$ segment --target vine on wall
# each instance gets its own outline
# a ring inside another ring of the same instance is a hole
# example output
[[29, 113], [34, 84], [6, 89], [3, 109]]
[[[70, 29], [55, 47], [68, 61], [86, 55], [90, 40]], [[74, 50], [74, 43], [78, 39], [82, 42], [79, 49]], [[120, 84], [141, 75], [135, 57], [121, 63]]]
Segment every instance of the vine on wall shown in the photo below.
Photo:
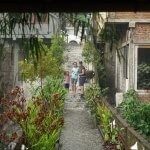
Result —
[[87, 41], [86, 42], [83, 49], [82, 55], [84, 59], [85, 62], [89, 64], [89, 63], [93, 63], [93, 64], [96, 68], [98, 75], [99, 80], [99, 84], [101, 88], [106, 88], [106, 74], [105, 69], [103, 63], [103, 59], [101, 51], [100, 51], [96, 48], [95, 48], [94, 44], [90, 41], [89, 40]]

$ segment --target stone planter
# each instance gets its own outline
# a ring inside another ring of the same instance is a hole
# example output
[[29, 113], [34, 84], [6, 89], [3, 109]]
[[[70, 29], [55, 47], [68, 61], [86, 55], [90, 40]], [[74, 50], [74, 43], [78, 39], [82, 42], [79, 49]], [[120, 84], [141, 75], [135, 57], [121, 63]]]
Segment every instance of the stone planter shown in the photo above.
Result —
[[60, 138], [59, 138], [56, 143], [55, 146], [55, 150], [59, 150], [60, 144]]
[[101, 134], [101, 135], [104, 140], [104, 132], [100, 125], [99, 126], [99, 121], [97, 117], [95, 117], [96, 121], [96, 124], [100, 134]]
[[55, 150], [60, 150], [61, 148], [60, 138], [61, 136], [61, 131], [60, 131], [58, 140], [57, 141], [55, 145]]
[[103, 139], [104, 139], [104, 132], [100, 125], [97, 125], [97, 127]]
[[92, 115], [91, 113], [91, 115], [94, 125], [94, 127], [97, 127], [97, 120], [95, 116], [96, 115]]

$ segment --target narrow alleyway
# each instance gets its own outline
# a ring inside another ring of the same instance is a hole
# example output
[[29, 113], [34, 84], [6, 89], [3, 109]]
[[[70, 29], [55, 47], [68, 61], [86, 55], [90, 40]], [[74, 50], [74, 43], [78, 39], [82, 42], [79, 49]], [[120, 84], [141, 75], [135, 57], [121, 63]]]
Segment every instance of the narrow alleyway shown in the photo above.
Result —
[[[95, 126], [90, 115], [89, 110], [85, 107], [85, 103], [86, 104], [84, 100], [79, 100], [79, 95], [78, 97], [79, 89], [78, 85], [77, 84], [78, 89], [77, 96], [74, 98], [70, 92], [66, 98], [64, 112], [65, 124], [63, 129], [62, 130], [60, 140], [60, 145], [61, 145], [60, 149], [63, 150], [103, 150], [103, 148], [102, 143], [103, 145], [102, 139], [99, 133], [97, 128]], [[81, 54], [82, 50], [83, 49], [79, 46], [72, 46], [67, 48], [70, 50], [66, 52], [66, 55], [68, 55], [68, 61], [65, 65], [64, 68], [70, 71], [72, 66], [72, 63], [75, 61], [79, 62], [79, 60], [82, 60]]]

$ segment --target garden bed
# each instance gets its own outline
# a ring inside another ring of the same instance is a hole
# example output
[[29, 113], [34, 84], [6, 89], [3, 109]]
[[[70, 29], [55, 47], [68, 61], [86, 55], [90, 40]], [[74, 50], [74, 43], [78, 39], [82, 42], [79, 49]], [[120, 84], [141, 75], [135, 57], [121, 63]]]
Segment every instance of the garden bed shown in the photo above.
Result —
[[23, 96], [23, 90], [18, 87], [17, 87], [10, 93], [12, 97], [11, 100], [4, 98], [1, 99], [2, 105], [6, 107], [5, 111], [6, 112], [1, 114], [1, 121], [2, 123], [2, 119], [7, 119], [7, 121], [11, 121], [16, 124], [19, 125], [22, 132], [22, 135], [18, 135], [18, 133], [13, 131], [14, 132], [8, 135], [5, 131], [1, 132], [0, 136], [0, 140], [4, 143], [6, 148], [9, 144], [9, 143], [13, 142], [17, 143], [16, 148], [20, 150], [21, 149], [21, 145], [23, 144], [28, 148], [31, 150], [35, 150], [40, 149], [44, 150], [48, 148], [48, 147], [52, 149], [50, 150], [58, 149], [59, 145], [60, 132], [62, 128], [64, 123], [63, 112], [64, 101], [66, 93], [66, 91], [63, 86], [61, 80], [52, 80], [51, 78], [47, 78], [47, 83], [43, 86], [42, 91], [38, 90], [35, 95], [34, 94], [30, 100], [26, 100]]
[[91, 113], [95, 113], [96, 115], [97, 123], [97, 127], [99, 131], [105, 142], [104, 147], [105, 145], [105, 148], [109, 150], [109, 149], [113, 150], [117, 149], [126, 150], [130, 150], [130, 147], [134, 145], [137, 141], [138, 150], [144, 150], [142, 149], [149, 150], [150, 150], [150, 143], [142, 136], [129, 125], [122, 117], [120, 113], [121, 111], [120, 109], [116, 109], [114, 108], [103, 98], [101, 89], [99, 89], [100, 94], [98, 94], [98, 88], [90, 87], [88, 88], [86, 92], [86, 100], [88, 101], [88, 105], [91, 110]]
[[101, 135], [104, 141], [104, 132], [100, 125], [97, 125], [97, 127], [99, 131], [99, 132]]
[[98, 119], [96, 116], [95, 118], [92, 114], [93, 117], [92, 118], [93, 121], [95, 126], [96, 126], [104, 142], [104, 144], [103, 145], [105, 150], [117, 150], [116, 146], [117, 148], [117, 144], [114, 144], [108, 141], [106, 143], [104, 139], [105, 139], [105, 133], [103, 129], [99, 123], [98, 124]]
[[112, 114], [112, 115], [116, 122], [116, 126], [119, 126], [117, 127], [124, 129], [118, 133], [118, 137], [121, 142], [122, 143], [124, 148], [128, 150], [133, 145], [137, 142], [138, 142], [138, 146], [139, 150], [143, 150], [144, 147], [145, 149], [146, 150], [150, 150], [150, 143], [146, 140], [137, 132], [123, 119], [122, 118], [116, 109], [115, 109], [111, 106], [110, 105], [107, 101], [103, 100], [100, 101], [109, 109]]

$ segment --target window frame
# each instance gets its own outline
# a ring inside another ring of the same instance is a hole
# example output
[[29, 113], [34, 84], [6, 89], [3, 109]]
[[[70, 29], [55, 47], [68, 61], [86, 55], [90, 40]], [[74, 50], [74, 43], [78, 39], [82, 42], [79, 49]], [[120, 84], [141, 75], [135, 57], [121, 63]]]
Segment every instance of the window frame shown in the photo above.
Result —
[[[139, 45], [135, 45], [135, 53], [134, 57], [135, 61], [134, 59], [135, 67], [135, 81], [134, 88], [137, 92], [142, 93], [148, 90], [146, 90], [142, 89], [144, 90], [140, 89], [141, 90], [137, 89], [137, 81], [138, 73], [137, 75], [138, 63], [138, 49], [141, 48], [150, 48], [150, 44], [137, 44]], [[149, 90], [150, 90], [150, 89], [149, 88]]]

